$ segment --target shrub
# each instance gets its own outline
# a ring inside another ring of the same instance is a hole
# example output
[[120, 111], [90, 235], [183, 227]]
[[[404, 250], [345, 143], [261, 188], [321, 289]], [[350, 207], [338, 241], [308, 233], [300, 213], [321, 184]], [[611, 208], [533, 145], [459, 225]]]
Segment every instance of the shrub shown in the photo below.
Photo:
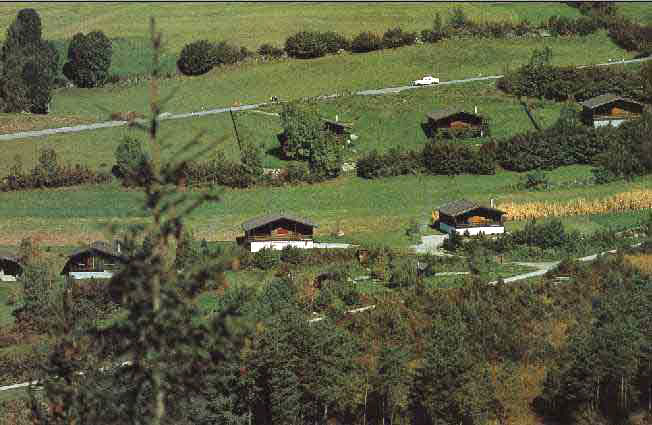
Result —
[[473, 24], [467, 17], [464, 11], [460, 7], [455, 7], [452, 11], [451, 15], [449, 19], [449, 26], [454, 29], [457, 30], [465, 29]]
[[[470, 146], [453, 142], [448, 142], [432, 140], [425, 145], [422, 152], [424, 165], [427, 171], [432, 174], [439, 175], [476, 174], [495, 174], [495, 161], [490, 157], [483, 155], [484, 151], [476, 151]], [[491, 152], [487, 149], [486, 153]]]
[[68, 49], [68, 61], [63, 68], [63, 74], [78, 87], [88, 88], [101, 86], [105, 84], [108, 80], [112, 54], [112, 44], [110, 39], [101, 31], [95, 31], [86, 35], [79, 33], [73, 36]]
[[374, 33], [370, 32], [362, 32], [353, 39], [351, 43], [351, 50], [356, 53], [361, 53], [379, 50], [383, 48], [383, 43], [381, 37]]
[[442, 21], [440, 14], [436, 13], [433, 21], [433, 25], [431, 29], [421, 31], [421, 39], [426, 42], [434, 43], [439, 41], [447, 37], [448, 35]]
[[246, 58], [249, 54], [246, 49], [243, 53], [242, 49], [225, 41], [223, 41], [213, 46], [210, 51], [211, 53], [211, 62], [215, 65], [223, 65], [234, 64]]
[[56, 152], [52, 149], [47, 148], [39, 150], [39, 161], [33, 169], [27, 173], [23, 173], [22, 166], [18, 163], [11, 167], [9, 174], [0, 185], [0, 191], [9, 191], [30, 189], [47, 187], [49, 188], [70, 186], [82, 184], [97, 184], [109, 182], [111, 180], [111, 176], [107, 174], [93, 171], [86, 167], [78, 164], [72, 167], [68, 165], [63, 166], [58, 163]]
[[116, 164], [113, 170], [116, 177], [120, 178], [125, 186], [134, 186], [144, 185], [152, 176], [151, 166], [149, 157], [145, 150], [144, 145], [142, 141], [133, 137], [126, 136], [123, 140], [117, 147], [115, 153]]
[[185, 75], [192, 76], [201, 75], [206, 73], [212, 69], [215, 65], [215, 49], [212, 43], [206, 40], [199, 40], [185, 45], [181, 51], [177, 62], [177, 66], [180, 72]]
[[292, 264], [296, 265], [301, 264], [305, 260], [306, 256], [305, 250], [303, 249], [291, 246], [287, 246], [282, 249], [280, 257], [281, 261]]
[[351, 42], [344, 36], [335, 32], [329, 31], [330, 32], [319, 33], [319, 37], [320, 41], [325, 47], [326, 53], [335, 54], [342, 50], [350, 50], [351, 46]]
[[395, 48], [414, 44], [416, 40], [416, 33], [405, 32], [399, 27], [387, 30], [383, 35], [382, 44], [384, 48]]
[[315, 58], [324, 56], [327, 52], [327, 46], [320, 34], [321, 33], [315, 32], [301, 31], [287, 38], [285, 44], [285, 52], [291, 57], [305, 59]]
[[269, 270], [279, 265], [280, 263], [280, 255], [279, 251], [269, 248], [264, 248], [259, 251], [253, 254], [253, 265], [258, 268], [264, 270]]
[[310, 105], [293, 102], [282, 105], [284, 106], [280, 114], [281, 126], [284, 131], [281, 138], [281, 146], [286, 157], [293, 159], [310, 159], [313, 145], [323, 138], [322, 129], [323, 124], [320, 117], [315, 108]]
[[291, 183], [306, 182], [311, 181], [310, 169], [303, 163], [293, 163], [287, 166], [285, 177], [287, 182]]
[[284, 53], [283, 49], [278, 47], [271, 44], [265, 43], [260, 46], [257, 52], [261, 56], [271, 58], [278, 58], [282, 57]]
[[420, 279], [417, 268], [417, 260], [412, 257], [403, 258], [398, 257], [393, 259], [390, 265], [390, 272], [389, 287], [394, 288], [408, 288], [416, 286], [419, 283]]
[[321, 137], [312, 144], [310, 154], [309, 163], [311, 174], [318, 179], [328, 179], [337, 177], [341, 172], [343, 160], [344, 149], [342, 144], [334, 136], [330, 135]]
[[531, 190], [544, 189], [549, 186], [549, 182], [548, 177], [544, 171], [540, 170], [536, 170], [536, 171], [529, 173], [525, 176], [521, 178], [521, 180], [518, 185], [519, 189], [520, 188]]
[[424, 171], [422, 156], [420, 152], [412, 151], [403, 152], [399, 147], [389, 148], [387, 153], [383, 154], [379, 154], [377, 150], [373, 150], [363, 157], [358, 160], [356, 164], [356, 172], [359, 177], [374, 179], [375, 178], [412, 174], [417, 174]]

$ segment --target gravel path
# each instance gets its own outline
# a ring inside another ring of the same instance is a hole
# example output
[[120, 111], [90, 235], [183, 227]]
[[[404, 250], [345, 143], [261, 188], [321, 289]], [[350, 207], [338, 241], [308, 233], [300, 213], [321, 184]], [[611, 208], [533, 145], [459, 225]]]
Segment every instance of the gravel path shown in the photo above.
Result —
[[[4, 134], [0, 134], [0, 141], [6, 141], [10, 140], [49, 136], [55, 134], [81, 132], [107, 128], [124, 126], [129, 123], [126, 121], [110, 121], [98, 123], [74, 126]], [[445, 81], [435, 85], [429, 86], [404, 86], [376, 89], [358, 91], [353, 94], [363, 96], [393, 94], [407, 90], [433, 88], [438, 86], [468, 83], [476, 81], [483, 81], [499, 79], [503, 75], [497, 75], [493, 76], [477, 77], [462, 79]], [[170, 114], [160, 117], [161, 120], [176, 119], [180, 119], [225, 113], [231, 110], [236, 111], [253, 110], [267, 105], [267, 103], [257, 103], [259, 104], [244, 105], [237, 107], [225, 107], [196, 112], [183, 113], [179, 114]], [[591, 65], [586, 65], [578, 66], [578, 68], [584, 68], [590, 66], [608, 66], [620, 64], [634, 63], [652, 60], [652, 57], [610, 62]], [[337, 94], [318, 96], [318, 100], [330, 99], [342, 96]]]

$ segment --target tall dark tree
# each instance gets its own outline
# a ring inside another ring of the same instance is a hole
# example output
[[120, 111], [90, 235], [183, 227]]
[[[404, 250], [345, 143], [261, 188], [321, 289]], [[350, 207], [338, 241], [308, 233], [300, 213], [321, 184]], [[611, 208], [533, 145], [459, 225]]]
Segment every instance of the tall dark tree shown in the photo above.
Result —
[[111, 62], [112, 52], [112, 44], [110, 39], [101, 31], [94, 31], [85, 35], [81, 33], [76, 34], [71, 40], [68, 51], [68, 62], [64, 65], [63, 70], [64, 75], [78, 87], [88, 88], [102, 86], [108, 79]]
[[18, 14], [16, 18], [7, 31], [7, 36], [2, 46], [0, 57], [2, 64], [0, 68], [0, 109], [4, 112], [16, 112], [25, 111], [44, 114], [48, 112], [51, 95], [58, 69], [59, 57], [57, 52], [52, 43], [43, 40], [41, 36], [42, 28], [40, 17], [34, 9], [22, 9]]

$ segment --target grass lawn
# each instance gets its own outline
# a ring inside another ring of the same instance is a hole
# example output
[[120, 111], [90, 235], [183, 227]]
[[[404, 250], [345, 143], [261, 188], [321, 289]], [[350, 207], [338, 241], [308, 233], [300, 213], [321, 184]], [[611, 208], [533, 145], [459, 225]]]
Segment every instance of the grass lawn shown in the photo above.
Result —
[[[492, 176], [406, 176], [374, 180], [366, 180], [352, 176], [340, 178], [320, 184], [224, 191], [220, 202], [205, 205], [197, 210], [187, 221], [199, 238], [210, 240], [234, 240], [241, 232], [240, 223], [254, 216], [281, 210], [292, 211], [315, 220], [320, 226], [317, 230], [317, 238], [335, 232], [338, 220], [347, 238], [353, 241], [397, 242], [406, 246], [413, 242], [404, 234], [411, 220], [428, 223], [433, 208], [443, 202], [462, 197], [487, 203], [490, 198], [496, 198], [498, 206], [503, 202], [522, 202], [532, 200], [562, 201], [583, 197], [587, 199], [604, 197], [623, 191], [652, 188], [652, 177], [641, 178], [632, 183], [622, 181], [604, 185], [568, 188], [547, 192], [515, 191], [511, 188], [521, 176], [517, 173], [501, 171]], [[36, 237], [44, 245], [76, 245], [81, 241], [107, 237], [104, 231], [109, 224], [123, 225], [145, 221], [141, 205], [142, 195], [136, 191], [123, 189], [116, 185], [78, 187], [62, 190], [42, 190], [22, 192], [0, 193], [0, 244], [12, 245], [28, 234]], [[590, 167], [562, 168], [551, 172], [552, 179], [563, 173], [568, 179], [573, 175], [587, 175]], [[611, 215], [595, 219], [608, 226]], [[519, 224], [508, 222], [508, 228]], [[572, 222], [580, 219], [576, 217], [568, 220]]]
[[[590, 64], [628, 55], [610, 41], [604, 31], [587, 37], [563, 39], [541, 38], [514, 40], [448, 40], [432, 45], [413, 46], [364, 54], [343, 54], [311, 60], [293, 60], [264, 64], [246, 64], [212, 71], [202, 76], [194, 77], [177, 77], [161, 81], [161, 94], [165, 97], [174, 92], [174, 99], [163, 109], [172, 112], [197, 111], [239, 102], [243, 104], [263, 101], [274, 95], [287, 99], [364, 89], [403, 85], [424, 74], [431, 73], [445, 80], [486, 75], [502, 74], [508, 67], [513, 69], [528, 61], [533, 49], [548, 46], [553, 49], [553, 64]], [[96, 89], [65, 88], [55, 91], [51, 112], [60, 115], [77, 115], [105, 121], [111, 112], [137, 111], [145, 113], [148, 109], [148, 83], [142, 82], [129, 86], [108, 86]]]
[[[318, 104], [321, 115], [333, 119], [337, 115], [340, 120], [354, 123], [354, 133], [360, 137], [347, 154], [347, 160], [353, 160], [374, 149], [384, 151], [392, 147], [399, 146], [405, 149], [421, 149], [428, 140], [421, 126], [426, 120], [426, 114], [434, 110], [453, 107], [472, 112], [477, 107], [479, 113], [489, 119], [493, 137], [501, 138], [533, 129], [521, 105], [514, 98], [496, 90], [494, 81], [413, 90], [387, 96], [350, 96]], [[1, 142], [5, 153], [0, 158], [0, 169], [8, 169], [14, 164], [16, 156], [20, 156], [24, 168], [32, 168], [38, 157], [38, 150], [46, 147], [55, 148], [62, 163], [81, 163], [95, 169], [109, 171], [114, 162], [114, 153], [117, 146], [124, 137], [131, 136], [145, 140], [146, 136], [141, 130], [119, 127], [99, 130]], [[221, 151], [229, 158], [236, 160], [240, 157], [229, 114], [161, 121], [161, 136], [165, 142], [179, 146], [184, 144], [199, 133], [204, 133], [199, 142], [203, 146], [214, 146], [209, 154]], [[235, 113], [238, 132], [242, 140], [262, 146], [264, 166], [272, 168], [284, 166], [285, 161], [279, 159], [277, 135], [281, 132], [279, 117], [253, 111]], [[552, 125], [559, 116], [561, 104], [547, 101], [536, 101], [533, 113], [544, 128]], [[469, 139], [463, 143], [480, 144], [489, 138]], [[276, 107], [269, 110], [277, 111], [281, 108]]]
[[362, 31], [372, 31], [381, 33], [390, 28], [400, 26], [407, 31], [418, 31], [431, 27], [434, 16], [438, 11], [446, 22], [454, 6], [463, 9], [468, 17], [476, 21], [508, 20], [514, 22], [526, 19], [533, 23], [541, 23], [553, 15], [578, 16], [577, 10], [560, 3], [538, 3], [534, 5], [514, 3], [495, 4], [461, 3], [352, 3], [344, 5], [340, 3], [192, 3], [156, 4], [123, 2], [117, 3], [5, 3], [0, 5], [0, 41], [5, 38], [5, 30], [15, 18], [18, 10], [27, 7], [36, 9], [42, 18], [44, 39], [57, 41], [65, 59], [66, 44], [75, 33], [100, 30], [113, 40], [114, 54], [111, 72], [118, 74], [143, 73], [147, 68], [150, 56], [148, 42], [150, 17], [156, 18], [158, 28], [163, 32], [167, 52], [162, 61], [166, 69], [174, 72], [176, 57], [184, 44], [204, 38], [213, 41], [226, 40], [253, 50], [263, 43], [271, 43], [282, 46], [287, 36], [302, 30], [336, 31], [351, 37]]

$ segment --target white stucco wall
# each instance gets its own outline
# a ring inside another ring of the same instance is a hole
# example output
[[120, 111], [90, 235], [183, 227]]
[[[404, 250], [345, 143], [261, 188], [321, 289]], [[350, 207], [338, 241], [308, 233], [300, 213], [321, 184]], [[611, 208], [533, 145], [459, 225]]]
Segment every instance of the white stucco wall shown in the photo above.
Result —
[[251, 242], [251, 252], [257, 252], [264, 248], [271, 248], [275, 250], [281, 250], [287, 246], [291, 246], [304, 249], [310, 249], [314, 248], [314, 244], [312, 240], [308, 241], [255, 241]]
[[16, 277], [12, 275], [10, 275], [4, 274], [4, 271], [0, 270], [0, 282], [14, 282], [16, 281]]
[[595, 121], [594, 122], [594, 126], [595, 128], [599, 127], [608, 126], [618, 127], [619, 126], [624, 122], [627, 120], [597, 120]]
[[493, 226], [481, 227], [463, 228], [457, 229], [445, 223], [440, 223], [440, 230], [450, 234], [455, 231], [460, 235], [464, 235], [468, 231], [469, 235], [473, 236], [482, 233], [486, 235], [493, 234], [500, 234], [504, 233], [504, 226]]
[[113, 276], [113, 272], [109, 271], [104, 271], [102, 272], [69, 272], [69, 275], [74, 279], [92, 279], [90, 278], [99, 279], [109, 279]]

